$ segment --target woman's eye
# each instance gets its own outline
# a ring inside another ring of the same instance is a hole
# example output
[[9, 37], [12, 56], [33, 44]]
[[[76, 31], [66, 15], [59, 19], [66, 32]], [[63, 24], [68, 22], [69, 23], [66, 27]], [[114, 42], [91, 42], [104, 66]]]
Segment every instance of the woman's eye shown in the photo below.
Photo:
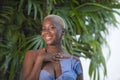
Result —
[[43, 28], [42, 27], [42, 31], [45, 31], [47, 29]]
[[50, 29], [51, 30], [55, 29], [57, 27], [51, 26]]

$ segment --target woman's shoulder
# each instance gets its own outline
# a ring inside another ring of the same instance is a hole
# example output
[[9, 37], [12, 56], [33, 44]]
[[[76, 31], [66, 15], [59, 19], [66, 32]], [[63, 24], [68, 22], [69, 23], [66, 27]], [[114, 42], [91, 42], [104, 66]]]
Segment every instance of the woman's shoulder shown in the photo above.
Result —
[[79, 61], [80, 63], [80, 58], [76, 56], [72, 55], [68, 53], [67, 52], [64, 56], [67, 58], [70, 58], [75, 61]]
[[31, 55], [36, 55], [40, 49], [42, 49], [44, 48], [40, 48], [36, 50], [28, 50], [26, 53], [26, 54]]
[[37, 52], [36, 50], [28, 50], [25, 54], [24, 61], [26, 62], [34, 60], [36, 56]]
[[38, 50], [28, 50], [25, 54], [25, 58], [34, 59], [35, 59], [38, 53], [39, 48]]
[[80, 58], [76, 56], [72, 56], [74, 60], [79, 61], [80, 61]]
[[83, 73], [82, 65], [79, 57], [75, 56], [73, 56], [73, 62], [72, 60], [73, 64], [73, 69], [77, 72], [75, 73], [79, 74]]
[[80, 58], [76, 56], [72, 56], [72, 62], [76, 64], [81, 64], [81, 62]]
[[28, 56], [33, 56], [37, 54], [37, 50], [28, 50], [25, 55]]

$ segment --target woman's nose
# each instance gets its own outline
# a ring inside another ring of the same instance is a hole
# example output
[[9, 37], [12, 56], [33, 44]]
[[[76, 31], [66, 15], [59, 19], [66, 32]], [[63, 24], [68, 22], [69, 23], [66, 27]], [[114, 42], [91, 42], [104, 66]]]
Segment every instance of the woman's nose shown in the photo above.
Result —
[[46, 29], [42, 31], [42, 34], [50, 34], [50, 30], [48, 29]]

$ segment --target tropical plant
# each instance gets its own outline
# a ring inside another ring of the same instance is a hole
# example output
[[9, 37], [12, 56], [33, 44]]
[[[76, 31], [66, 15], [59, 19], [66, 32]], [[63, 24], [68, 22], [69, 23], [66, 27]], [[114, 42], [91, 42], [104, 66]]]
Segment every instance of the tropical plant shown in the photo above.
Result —
[[89, 74], [92, 80], [100, 80], [100, 68], [102, 68], [104, 77], [107, 75], [107, 72], [105, 59], [103, 55], [102, 49], [102, 45], [106, 45], [107, 46], [106, 36], [109, 32], [108, 31], [109, 27], [106, 25], [116, 25], [117, 22], [114, 16], [114, 12], [120, 15], [120, 13], [113, 9], [118, 9], [120, 8], [120, 4], [118, 0], [1, 0], [0, 3], [0, 79], [3, 80], [20, 80], [21, 78], [21, 73], [22, 65], [24, 57], [26, 51], [30, 49], [37, 49], [42, 47], [45, 46], [45, 45], [40, 35], [42, 21], [45, 16], [51, 14], [56, 14], [64, 18], [65, 23], [66, 27], [66, 34], [63, 40], [63, 48], [69, 52], [71, 54], [76, 56], [90, 59], [90, 61]]

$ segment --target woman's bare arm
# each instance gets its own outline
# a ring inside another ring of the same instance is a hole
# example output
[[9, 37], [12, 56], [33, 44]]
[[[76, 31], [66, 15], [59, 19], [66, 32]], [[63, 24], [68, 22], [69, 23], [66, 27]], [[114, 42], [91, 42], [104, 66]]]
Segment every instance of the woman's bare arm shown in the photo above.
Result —
[[40, 70], [42, 66], [42, 61], [43, 63], [41, 56], [37, 56], [39, 55], [34, 52], [36, 51], [28, 51], [26, 54], [25, 58], [24, 59], [23, 67], [22, 76], [22, 80], [38, 80]]

